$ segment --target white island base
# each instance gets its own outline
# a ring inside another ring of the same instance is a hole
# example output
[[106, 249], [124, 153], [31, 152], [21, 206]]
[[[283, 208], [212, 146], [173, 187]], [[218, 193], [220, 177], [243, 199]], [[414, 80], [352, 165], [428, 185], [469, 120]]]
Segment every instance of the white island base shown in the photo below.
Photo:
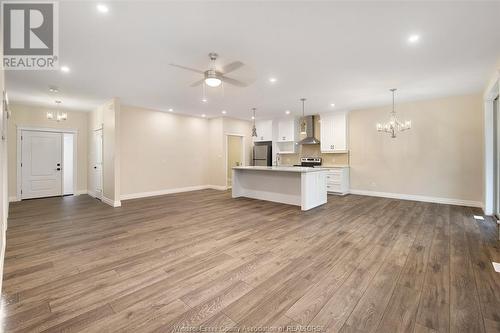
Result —
[[244, 197], [300, 206], [304, 211], [321, 205], [327, 203], [327, 184], [326, 180], [327, 170], [304, 167], [269, 167], [250, 166], [246, 167], [237, 167], [233, 168], [232, 188], [232, 198]]

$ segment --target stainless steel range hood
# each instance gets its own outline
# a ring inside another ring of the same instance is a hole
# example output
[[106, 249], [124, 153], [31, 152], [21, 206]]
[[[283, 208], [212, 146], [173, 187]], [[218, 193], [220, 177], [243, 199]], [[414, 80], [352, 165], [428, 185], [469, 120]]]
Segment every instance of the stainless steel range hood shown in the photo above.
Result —
[[300, 121], [305, 121], [306, 125], [306, 138], [298, 142], [302, 145], [307, 145], [320, 144], [320, 141], [314, 136], [315, 124], [315, 117], [313, 116], [306, 116]]

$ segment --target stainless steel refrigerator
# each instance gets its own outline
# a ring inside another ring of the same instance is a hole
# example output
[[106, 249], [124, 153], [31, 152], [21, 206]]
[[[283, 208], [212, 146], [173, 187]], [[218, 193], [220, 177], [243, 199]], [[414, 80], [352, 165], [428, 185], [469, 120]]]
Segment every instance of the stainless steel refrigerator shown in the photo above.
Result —
[[253, 149], [253, 165], [256, 166], [271, 166], [272, 164], [272, 146], [270, 145], [255, 145]]

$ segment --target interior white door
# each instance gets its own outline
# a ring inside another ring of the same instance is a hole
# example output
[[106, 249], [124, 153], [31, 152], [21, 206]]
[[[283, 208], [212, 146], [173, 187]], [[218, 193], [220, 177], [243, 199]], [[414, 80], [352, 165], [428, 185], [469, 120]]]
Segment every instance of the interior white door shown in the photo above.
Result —
[[102, 191], [103, 193], [102, 184], [102, 180], [103, 176], [102, 174], [103, 170], [102, 165], [102, 154], [103, 138], [102, 129], [94, 131], [92, 147], [91, 161], [92, 177], [93, 190], [97, 198], [102, 198]]
[[31, 131], [22, 131], [21, 164], [21, 174], [22, 178], [21, 187], [21, 199], [46, 197], [62, 195], [62, 133]]

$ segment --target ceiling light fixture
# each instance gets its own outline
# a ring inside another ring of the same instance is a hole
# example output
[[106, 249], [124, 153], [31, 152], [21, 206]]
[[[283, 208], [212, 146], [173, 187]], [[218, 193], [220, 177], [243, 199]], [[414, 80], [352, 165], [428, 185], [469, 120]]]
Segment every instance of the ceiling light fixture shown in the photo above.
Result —
[[209, 102], [208, 101], [208, 99], [204, 97], [203, 99], [202, 97], [202, 102], [205, 103]]
[[218, 54], [214, 53], [210, 53], [209, 55], [211, 62], [211, 68], [205, 72], [205, 76], [204, 83], [210, 87], [217, 87], [221, 85], [222, 83], [221, 79], [218, 77], [215, 64], [216, 59], [218, 55]]
[[70, 72], [70, 68], [67, 66], [61, 66], [60, 69], [62, 72], [66, 73]]
[[201, 117], [205, 118], [206, 116], [206, 114], [202, 114]]
[[331, 107], [335, 107], [335, 104], [333, 103], [330, 104]]
[[302, 119], [300, 129], [301, 129], [300, 134], [307, 134], [307, 125], [305, 115], [305, 108], [304, 103], [305, 105], [306, 98], [301, 98], [302, 106]]
[[253, 119], [252, 136], [253, 137], [257, 137], [257, 133], [255, 121], [256, 108], [252, 108], [253, 114], [252, 119]]
[[415, 34], [410, 36], [409, 35], [408, 42], [412, 43], [415, 43], [419, 41], [420, 37], [420, 36]]
[[59, 110], [59, 106], [61, 103], [60, 99], [55, 101], [57, 110], [56, 112], [50, 111], [46, 113], [46, 118], [49, 120], [54, 120], [58, 122], [67, 120], [67, 113], [65, 112], [60, 112]]
[[58, 88], [56, 87], [50, 86], [49, 88], [49, 92], [54, 93], [58, 93]]
[[269, 78], [269, 82], [272, 83], [278, 82], [276, 81], [278, 80], [274, 77], [270, 77], [272, 78]]
[[108, 6], [107, 6], [103, 4], [97, 4], [96, 9], [97, 7], [97, 10], [101, 13], [108, 13], [109, 11], [109, 10]]
[[173, 112], [174, 110], [171, 108], [168, 109], [169, 112]]
[[227, 111], [226, 110], [222, 110], [221, 113], [223, 114], [227, 114]]
[[285, 114], [289, 115], [290, 114], [290, 110], [287, 110], [286, 109]]
[[395, 110], [395, 94], [396, 88], [390, 89], [392, 93], [392, 110], [390, 114], [390, 121], [384, 124], [378, 123], [376, 126], [378, 132], [383, 132], [391, 134], [391, 138], [396, 138], [396, 132], [402, 132], [411, 129], [411, 121], [406, 121], [403, 123], [398, 120]]

